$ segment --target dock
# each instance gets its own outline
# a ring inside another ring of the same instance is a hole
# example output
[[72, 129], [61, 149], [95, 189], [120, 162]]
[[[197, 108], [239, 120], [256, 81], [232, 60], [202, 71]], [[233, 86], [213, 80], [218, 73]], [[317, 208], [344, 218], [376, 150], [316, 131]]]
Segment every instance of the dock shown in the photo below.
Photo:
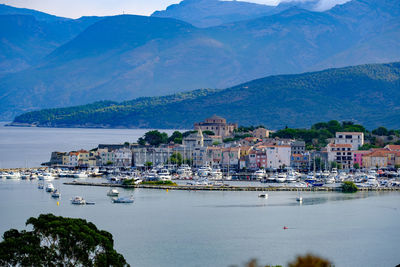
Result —
[[[340, 192], [342, 191], [341, 187], [309, 187], [301, 188], [285, 186], [276, 187], [248, 186], [221, 186], [199, 185], [178, 185], [174, 186], [168, 185], [146, 185], [142, 184], [136, 185], [127, 185], [107, 183], [74, 182], [65, 182], [65, 185], [91, 186], [106, 187], [134, 188], [148, 189], [167, 190], [177, 190], [200, 191], [285, 191], [318, 192]], [[374, 187], [366, 188], [365, 187], [357, 189], [360, 191], [400, 191], [400, 187], [380, 187], [372, 188]]]

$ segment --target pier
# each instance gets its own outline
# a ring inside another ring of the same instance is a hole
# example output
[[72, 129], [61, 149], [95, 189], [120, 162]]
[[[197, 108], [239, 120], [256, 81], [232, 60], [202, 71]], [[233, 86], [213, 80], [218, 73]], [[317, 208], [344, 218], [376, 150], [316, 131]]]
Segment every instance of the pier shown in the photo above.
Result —
[[[341, 187], [309, 187], [301, 188], [285, 186], [280, 187], [244, 186], [226, 186], [194, 185], [177, 185], [173, 186], [169, 185], [146, 185], [142, 184], [136, 185], [126, 185], [106, 183], [75, 182], [66, 182], [63, 184], [68, 185], [90, 186], [107, 187], [134, 188], [150, 189], [167, 190], [178, 190], [201, 191], [288, 191], [315, 192], [340, 192], [342, 191]], [[364, 188], [358, 188], [358, 191], [400, 191], [400, 187], [372, 187], [368, 188], [362, 187]]]

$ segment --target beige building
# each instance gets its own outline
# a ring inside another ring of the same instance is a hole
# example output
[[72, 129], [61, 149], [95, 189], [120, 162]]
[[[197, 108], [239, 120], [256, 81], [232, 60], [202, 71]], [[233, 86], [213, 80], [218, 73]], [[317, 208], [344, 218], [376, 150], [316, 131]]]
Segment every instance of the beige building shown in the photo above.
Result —
[[208, 118], [203, 122], [195, 123], [194, 126], [194, 130], [210, 131], [214, 132], [215, 135], [223, 137], [223, 138], [229, 136], [233, 135], [234, 130], [238, 128], [237, 124], [233, 123], [227, 123], [225, 118], [220, 117], [215, 115], [211, 116], [213, 117]]
[[255, 129], [252, 133], [253, 136], [258, 138], [261, 139], [269, 138], [270, 132], [270, 131], [264, 128], [260, 127], [260, 128]]

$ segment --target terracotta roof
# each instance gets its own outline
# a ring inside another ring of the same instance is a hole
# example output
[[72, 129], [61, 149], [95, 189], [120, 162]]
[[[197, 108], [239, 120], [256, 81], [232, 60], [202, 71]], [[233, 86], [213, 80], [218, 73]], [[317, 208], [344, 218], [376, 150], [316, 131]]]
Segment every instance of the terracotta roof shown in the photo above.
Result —
[[299, 154], [294, 154], [291, 156], [296, 157], [303, 157], [305, 155]]
[[400, 151], [400, 145], [388, 145], [384, 147], [388, 149], [391, 150], [396, 150]]
[[377, 150], [365, 155], [365, 156], [370, 157], [386, 157], [391, 154], [393, 154], [399, 157], [400, 157], [400, 151], [395, 151], [381, 150]]

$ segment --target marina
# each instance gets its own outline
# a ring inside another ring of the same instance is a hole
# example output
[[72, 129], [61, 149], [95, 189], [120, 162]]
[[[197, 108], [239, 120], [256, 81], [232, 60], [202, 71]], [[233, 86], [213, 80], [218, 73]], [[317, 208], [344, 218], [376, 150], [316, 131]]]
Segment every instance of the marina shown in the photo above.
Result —
[[[400, 260], [397, 256], [397, 245], [400, 241], [399, 214], [400, 193], [393, 191], [361, 191], [354, 194], [348, 194], [332, 191], [301, 191], [302, 203], [297, 202], [298, 190], [288, 191], [256, 191], [162, 190], [152, 190], [145, 188], [127, 188], [116, 185], [104, 186], [67, 185], [75, 178], [52, 179], [51, 183], [62, 193], [59, 199], [52, 199], [51, 194], [37, 188], [38, 184], [44, 182], [38, 180], [0, 179], [0, 209], [7, 212], [3, 213], [0, 228], [2, 232], [10, 228], [24, 229], [27, 217], [47, 213], [85, 219], [94, 223], [99, 227], [113, 234], [117, 249], [123, 253], [130, 264], [140, 266], [225, 266], [242, 263], [254, 257], [266, 264], [286, 264], [297, 253], [312, 252], [332, 260], [336, 266], [395, 266]], [[134, 202], [127, 204], [114, 204], [107, 194], [111, 188], [116, 188], [122, 196], [134, 196]], [[81, 178], [79, 183], [103, 184], [108, 180], [101, 178]], [[73, 205], [70, 200], [78, 196], [96, 205]], [[371, 244], [362, 248], [365, 253], [359, 254], [359, 244]], [[252, 182], [234, 182], [238, 187]], [[258, 196], [263, 193], [268, 193], [268, 199]], [[196, 262], [192, 261], [192, 256], [196, 254]]]

